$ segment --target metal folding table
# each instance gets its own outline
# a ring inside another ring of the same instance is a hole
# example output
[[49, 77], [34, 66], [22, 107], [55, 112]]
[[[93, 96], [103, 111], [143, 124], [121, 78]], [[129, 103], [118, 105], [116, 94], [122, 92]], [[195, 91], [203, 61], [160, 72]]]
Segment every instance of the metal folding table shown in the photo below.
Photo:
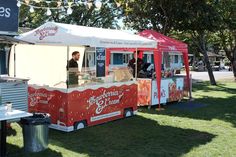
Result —
[[6, 149], [7, 151], [6, 144], [7, 128], [7, 120], [19, 119], [20, 118], [32, 116], [32, 114], [24, 111], [16, 110], [12, 110], [12, 112], [10, 112], [0, 113], [1, 129], [1, 133], [0, 137], [1, 141], [0, 146], [0, 157], [6, 157]]

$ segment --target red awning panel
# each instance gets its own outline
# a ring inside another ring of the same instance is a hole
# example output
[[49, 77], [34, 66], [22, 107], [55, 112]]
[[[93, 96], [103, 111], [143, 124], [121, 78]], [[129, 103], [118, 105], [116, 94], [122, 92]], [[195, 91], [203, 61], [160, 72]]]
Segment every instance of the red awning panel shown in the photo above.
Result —
[[168, 52], [173, 51], [179, 51], [183, 53], [187, 51], [183, 51], [187, 49], [188, 49], [188, 45], [182, 42], [166, 36], [153, 30], [145, 30], [141, 32], [140, 31], [139, 35], [147, 38], [150, 39], [157, 41], [158, 47], [158, 49], [164, 51]]

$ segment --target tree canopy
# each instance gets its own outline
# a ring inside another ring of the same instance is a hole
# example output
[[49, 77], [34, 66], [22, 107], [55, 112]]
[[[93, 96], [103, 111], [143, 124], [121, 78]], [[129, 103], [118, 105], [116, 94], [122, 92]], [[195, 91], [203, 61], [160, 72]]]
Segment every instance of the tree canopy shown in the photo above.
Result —
[[[62, 3], [60, 7], [57, 8], [59, 9], [51, 9], [50, 11], [52, 12], [50, 16], [46, 16], [47, 8], [54, 8], [58, 6], [58, 2], [54, 1], [49, 4], [45, 1], [37, 2], [37, 3], [33, 1], [28, 5], [21, 4], [23, 5], [20, 8], [20, 19], [19, 26], [21, 27], [25, 27], [34, 28], [39, 26], [48, 21], [52, 21], [65, 23], [81, 25], [86, 26], [90, 26], [108, 28], [119, 28], [118, 21], [121, 17], [121, 10], [117, 5], [114, 0], [101, 0], [102, 6], [98, 9], [95, 5], [95, 0], [92, 0], [87, 3], [86, 2], [78, 3], [73, 3], [72, 7], [71, 7], [73, 11], [69, 16], [66, 12], [68, 8], [64, 7], [64, 3]], [[34, 12], [32, 14], [29, 10], [30, 10], [30, 5], [35, 6]], [[36, 7], [45, 7], [42, 9], [37, 9]], [[65, 4], [68, 6], [66, 2]]]
[[218, 43], [218, 44], [226, 53], [227, 57], [230, 61], [233, 69], [235, 79], [236, 81], [236, 11], [235, 13], [236, 7], [236, 1], [234, 0], [223, 0], [225, 1], [220, 1], [217, 7], [219, 13], [221, 17], [220, 29], [216, 32], [215, 33], [216, 38], [214, 38], [213, 42]]
[[174, 32], [175, 35], [180, 36], [177, 34], [185, 34], [186, 38], [191, 40], [187, 40], [204, 55], [204, 59], [209, 75], [212, 84], [216, 84], [209, 60], [207, 54], [207, 46], [208, 42], [209, 34], [219, 29], [220, 17], [216, 7], [218, 3], [217, 1], [203, 0], [158, 0], [160, 1], [152, 0], [147, 0], [143, 1], [139, 0], [134, 0], [127, 2], [125, 0], [121, 0], [126, 15], [125, 20], [126, 25], [139, 30], [146, 29], [153, 29], [168, 35], [172, 34]]

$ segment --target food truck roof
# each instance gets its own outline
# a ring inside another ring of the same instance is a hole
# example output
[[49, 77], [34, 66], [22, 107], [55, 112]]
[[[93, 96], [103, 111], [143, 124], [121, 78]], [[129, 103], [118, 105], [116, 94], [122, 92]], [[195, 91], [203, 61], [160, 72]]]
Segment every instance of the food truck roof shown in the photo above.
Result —
[[157, 42], [140, 36], [131, 34], [120, 30], [108, 29], [89, 27], [75, 25], [58, 23], [52, 22], [48, 22], [33, 30], [23, 34], [16, 38], [26, 41], [29, 41], [34, 43], [44, 45], [53, 45], [76, 46], [85, 46], [96, 47], [117, 48], [115, 47], [124, 48], [157, 48]]

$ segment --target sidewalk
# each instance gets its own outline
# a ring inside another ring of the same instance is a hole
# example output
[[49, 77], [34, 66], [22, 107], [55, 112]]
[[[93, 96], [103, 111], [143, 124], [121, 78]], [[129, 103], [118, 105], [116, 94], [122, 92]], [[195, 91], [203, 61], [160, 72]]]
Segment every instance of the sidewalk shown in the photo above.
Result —
[[[198, 72], [192, 71], [190, 72], [192, 76], [193, 82], [196, 82], [209, 81], [209, 76], [207, 71], [203, 72]], [[223, 70], [225, 71], [214, 71], [213, 73], [216, 81], [221, 80], [229, 79], [233, 79], [234, 78], [233, 76], [233, 72], [231, 71], [227, 71]]]

